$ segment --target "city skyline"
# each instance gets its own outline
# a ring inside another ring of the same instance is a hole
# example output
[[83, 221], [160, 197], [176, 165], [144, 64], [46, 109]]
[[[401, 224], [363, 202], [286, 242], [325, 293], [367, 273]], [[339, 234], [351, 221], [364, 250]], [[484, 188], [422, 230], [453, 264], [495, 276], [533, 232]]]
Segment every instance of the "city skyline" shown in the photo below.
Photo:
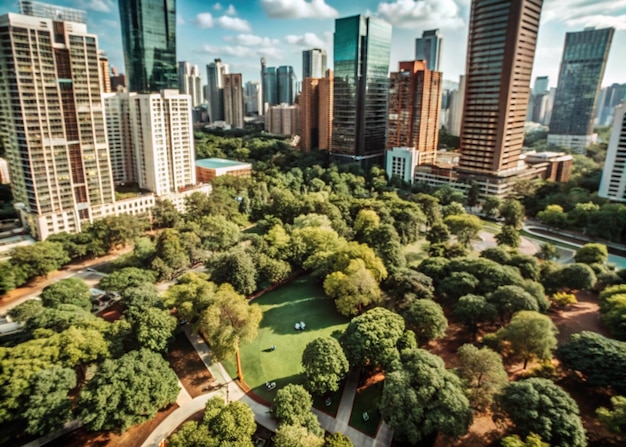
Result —
[[[179, 0], [177, 4], [177, 61], [186, 61], [203, 67], [217, 57], [231, 66], [231, 72], [242, 73], [244, 82], [259, 80], [259, 59], [264, 55], [268, 66], [292, 65], [300, 78], [303, 49], [322, 48], [328, 52], [329, 68], [333, 57], [332, 38], [334, 19], [357, 14], [371, 15], [386, 19], [393, 27], [390, 65], [394, 67], [400, 61], [413, 59], [415, 38], [420, 37], [424, 30], [439, 28], [445, 40], [441, 57], [441, 68], [445, 79], [457, 81], [460, 74], [464, 75], [470, 0], [411, 0], [344, 2], [336, 0], [269, 0], [217, 2], [204, 3], [197, 0]], [[616, 33], [602, 86], [626, 82], [623, 72], [626, 64], [618, 57], [626, 52], [626, 0], [573, 0], [566, 11], [559, 10], [558, 0], [545, 0], [543, 9], [533, 76], [549, 75], [552, 88], [556, 85], [566, 31], [581, 31], [585, 26], [616, 27]], [[51, 3], [87, 10], [87, 27], [99, 37], [99, 47], [107, 53], [110, 65], [125, 73], [122, 50], [118, 6], [114, 0], [58, 0]], [[17, 12], [14, 0], [0, 0], [4, 12]]]

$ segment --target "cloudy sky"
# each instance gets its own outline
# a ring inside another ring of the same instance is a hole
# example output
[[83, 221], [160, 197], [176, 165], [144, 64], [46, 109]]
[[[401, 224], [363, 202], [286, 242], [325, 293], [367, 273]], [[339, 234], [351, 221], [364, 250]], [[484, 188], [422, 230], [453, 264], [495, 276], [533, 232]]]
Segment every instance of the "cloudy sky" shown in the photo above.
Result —
[[[299, 79], [301, 75], [301, 50], [316, 47], [325, 48], [329, 54], [329, 65], [332, 65], [332, 35], [334, 28], [334, 18], [358, 14], [374, 15], [385, 19], [393, 25], [393, 34], [390, 69], [395, 70], [399, 61], [414, 59], [414, 39], [420, 36], [423, 30], [439, 28], [444, 36], [441, 66], [445, 79], [456, 80], [464, 72], [468, 21], [470, 0], [219, 0], [177, 0], [177, 58], [199, 65], [205, 83], [206, 73], [204, 66], [217, 57], [229, 64], [231, 73], [243, 72], [244, 81], [259, 79], [259, 58], [265, 56], [269, 66], [293, 65]], [[544, 0], [544, 4], [533, 75], [549, 75], [551, 86], [556, 86], [561, 55], [566, 32], [582, 30], [585, 26], [606, 27], [611, 26], [616, 28], [603, 85], [626, 82], [626, 0]], [[88, 30], [98, 35], [100, 48], [107, 52], [111, 64], [124, 71], [117, 0], [50, 0], [47, 2], [88, 10]], [[0, 13], [16, 11], [16, 0], [0, 0]]]

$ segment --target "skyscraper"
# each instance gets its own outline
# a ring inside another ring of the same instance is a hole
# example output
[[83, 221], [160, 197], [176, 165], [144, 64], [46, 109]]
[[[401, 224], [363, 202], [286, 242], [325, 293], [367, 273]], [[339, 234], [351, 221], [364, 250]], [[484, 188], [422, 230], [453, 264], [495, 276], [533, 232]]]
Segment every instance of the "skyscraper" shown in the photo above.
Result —
[[11, 13], [0, 16], [0, 81], [0, 131], [10, 168], [15, 203], [21, 203], [20, 212], [38, 238], [45, 239], [48, 235], [64, 231], [79, 232], [82, 224], [104, 215], [115, 199], [101, 94], [102, 86], [99, 65], [97, 37], [88, 33], [84, 23], [62, 21], [58, 18], [74, 17], [73, 10], [43, 5], [52, 7], [54, 14], [48, 15], [45, 8], [27, 10], [32, 16]]
[[261, 107], [261, 90], [260, 83], [256, 81], [249, 81], [245, 83], [244, 102], [245, 100], [245, 115], [255, 115], [260, 113]]
[[535, 81], [532, 93], [533, 95], [542, 94], [548, 92], [549, 82], [549, 77], [547, 76], [536, 76]]
[[229, 73], [229, 68], [227, 64], [222, 63], [221, 59], [218, 58], [207, 65], [207, 101], [209, 105], [210, 115], [211, 122], [220, 121], [224, 120], [224, 101], [223, 94], [224, 76]]
[[461, 133], [461, 155], [459, 163], [459, 171], [472, 174], [501, 176], [509, 174], [519, 167], [524, 135], [524, 126], [530, 92], [531, 76], [542, 4], [542, 0], [473, 0], [469, 26], [464, 109]]
[[292, 66], [279, 66], [276, 71], [277, 85], [277, 99], [279, 104], [285, 103], [291, 105], [294, 103], [297, 90], [296, 82], [297, 82], [296, 76]]
[[333, 75], [331, 70], [328, 70], [327, 76], [323, 78], [307, 78], [302, 81], [302, 91], [299, 98], [300, 116], [300, 148], [305, 151], [309, 151], [316, 148], [324, 150], [330, 149], [332, 133], [332, 93]]
[[146, 93], [157, 92], [163, 89], [169, 89], [178, 88], [178, 82], [176, 58], [176, 0], [119, 0], [119, 6], [123, 47], [128, 87], [130, 92]]
[[103, 51], [100, 51], [99, 56], [100, 73], [102, 81], [102, 92], [107, 93], [111, 92], [111, 87], [110, 72], [109, 68], [108, 59], [106, 55]]
[[549, 128], [548, 143], [556, 145], [573, 147], [581, 153], [590, 144], [596, 140], [593, 134], [593, 121], [595, 108], [614, 32], [613, 28], [600, 29], [588, 28], [580, 32], [568, 32], [566, 36], [556, 93]]
[[438, 145], [439, 117], [441, 106], [441, 90], [442, 76], [441, 72], [428, 70], [426, 61], [399, 62], [399, 72], [392, 72], [390, 76], [388, 125], [387, 132], [387, 150], [396, 147], [416, 148], [418, 156], [418, 164], [434, 164]]
[[324, 78], [327, 68], [327, 54], [325, 50], [319, 49], [312, 49], [310, 50], [305, 50], [301, 53], [303, 57], [302, 62], [302, 80], [309, 78]]
[[202, 82], [199, 69], [197, 65], [192, 65], [185, 61], [180, 61], [178, 64], [178, 88], [181, 94], [190, 94], [192, 101], [192, 107], [198, 107], [202, 102]]
[[433, 71], [439, 71], [441, 50], [443, 38], [440, 34], [438, 29], [424, 31], [421, 38], [417, 38], [415, 42], [415, 60], [427, 60], [427, 69]]
[[262, 87], [263, 103], [263, 110], [266, 111], [268, 107], [278, 104], [277, 78], [276, 69], [275, 67], [267, 67], [263, 65]]
[[623, 103], [616, 107], [614, 117], [611, 136], [607, 150], [606, 158], [599, 190], [599, 196], [615, 201], [626, 202], [626, 103]]
[[376, 162], [381, 162], [385, 149], [385, 140], [387, 121], [387, 106], [389, 82], [388, 75], [392, 26], [379, 18], [358, 16], [335, 19], [334, 46], [334, 76], [333, 139], [331, 152], [333, 157], [362, 162], [371, 159]]
[[610, 125], [613, 119], [614, 109], [618, 105], [624, 100], [626, 100], [626, 84], [619, 84], [615, 83], [610, 86], [602, 89], [597, 101], [596, 114], [597, 125], [602, 126]]
[[224, 121], [229, 124], [234, 128], [244, 128], [244, 109], [243, 90], [242, 75], [238, 73], [236, 74], [228, 74], [224, 76], [224, 111], [225, 117]]
[[457, 136], [461, 136], [461, 129], [465, 97], [466, 76], [460, 74], [458, 90], [453, 90], [450, 95], [449, 104], [448, 131], [451, 135]]

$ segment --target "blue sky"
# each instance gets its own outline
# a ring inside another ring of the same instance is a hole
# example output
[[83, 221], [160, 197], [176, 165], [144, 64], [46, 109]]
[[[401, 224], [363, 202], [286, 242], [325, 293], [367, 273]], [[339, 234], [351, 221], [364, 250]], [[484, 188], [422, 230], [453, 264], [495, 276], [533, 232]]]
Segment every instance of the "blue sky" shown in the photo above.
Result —
[[[301, 77], [301, 50], [317, 47], [325, 48], [329, 54], [329, 65], [332, 65], [332, 35], [334, 28], [334, 18], [358, 14], [375, 15], [383, 18], [393, 25], [393, 36], [390, 69], [395, 70], [399, 61], [414, 59], [414, 39], [427, 29], [439, 28], [444, 36], [441, 66], [445, 79], [456, 80], [464, 72], [468, 21], [470, 0], [228, 0], [217, 2], [210, 0], [177, 0], [177, 58], [200, 66], [204, 83], [206, 79], [205, 65], [217, 57], [229, 64], [231, 73], [243, 72], [244, 81], [259, 79], [259, 58], [265, 56], [269, 66], [293, 65], [299, 78]], [[534, 75], [549, 75], [552, 87], [556, 85], [565, 32], [582, 30], [586, 26], [606, 27], [613, 26], [617, 31], [614, 37], [603, 85], [626, 82], [626, 0], [545, 0], [534, 68]], [[83, 9], [88, 12], [88, 30], [98, 35], [100, 48], [106, 51], [112, 65], [124, 72], [117, 0], [56, 0], [51, 3]], [[0, 13], [17, 11], [16, 0], [0, 0]]]

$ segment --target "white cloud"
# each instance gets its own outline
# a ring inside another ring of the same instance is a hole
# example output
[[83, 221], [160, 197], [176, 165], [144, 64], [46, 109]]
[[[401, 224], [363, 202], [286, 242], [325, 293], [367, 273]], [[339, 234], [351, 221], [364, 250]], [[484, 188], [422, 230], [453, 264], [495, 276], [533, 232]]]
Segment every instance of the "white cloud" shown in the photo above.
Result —
[[218, 2], [219, 3], [215, 3], [213, 7], [213, 10], [218, 11], [222, 10], [222, 5]]
[[205, 45], [196, 52], [214, 55], [247, 58], [258, 57], [263, 56], [278, 59], [282, 57], [282, 51], [275, 47], [254, 48], [243, 46], [221, 46]]
[[319, 38], [316, 34], [312, 33], [306, 33], [302, 35], [287, 35], [285, 38], [286, 42], [292, 45], [295, 45], [303, 47], [312, 47], [321, 48], [326, 46], [326, 42]]
[[567, 20], [566, 22], [568, 26], [587, 27], [592, 26], [598, 28], [614, 27], [617, 30], [626, 30], [626, 14], [617, 16], [601, 15], [595, 15], [583, 17]]
[[[437, 27], [442, 28], [459, 28], [464, 25], [464, 21], [460, 14], [460, 9], [458, 4], [453, 0], [396, 0], [392, 2], [380, 2], [377, 9], [376, 15], [386, 20], [394, 26], [402, 28], [422, 28], [429, 27], [433, 28]], [[456, 0], [460, 3], [466, 0]]]
[[84, 9], [102, 12], [110, 12], [115, 9], [115, 3], [111, 0], [77, 0], [76, 4], [80, 9]]
[[177, 18], [177, 25], [184, 25], [186, 22], [182, 16], [178, 15]]
[[274, 46], [279, 44], [279, 40], [266, 37], [257, 36], [252, 34], [240, 34], [236, 36], [227, 36], [223, 39], [226, 41], [235, 43], [239, 45], [248, 46], [265, 47], [269, 47]]
[[196, 17], [194, 21], [195, 24], [200, 28], [204, 29], [213, 27], [214, 23], [214, 21], [213, 17], [211, 13], [205, 12], [207, 13], [199, 13]]
[[338, 16], [337, 10], [325, 3], [325, 0], [261, 0], [261, 5], [269, 17], [287, 19], [310, 18], [322, 19], [327, 18], [334, 18]]
[[251, 30], [249, 23], [245, 20], [238, 18], [226, 16], [222, 16], [216, 20], [216, 23], [222, 28], [240, 32], [250, 32]]
[[610, 13], [615, 13], [626, 8], [626, 0], [568, 0], [566, 9], [560, 0], [545, 0], [542, 11], [542, 22], [557, 21], [565, 22], [569, 26], [585, 26], [585, 19], [591, 19], [589, 26], [593, 26], [592, 23], [597, 24], [594, 26], [608, 26], [621, 25], [619, 29], [624, 29], [624, 15], [619, 16]]
[[234, 16], [237, 15], [237, 12], [234, 6], [235, 5], [230, 4], [228, 8], [225, 12], [226, 15], [230, 15]]

